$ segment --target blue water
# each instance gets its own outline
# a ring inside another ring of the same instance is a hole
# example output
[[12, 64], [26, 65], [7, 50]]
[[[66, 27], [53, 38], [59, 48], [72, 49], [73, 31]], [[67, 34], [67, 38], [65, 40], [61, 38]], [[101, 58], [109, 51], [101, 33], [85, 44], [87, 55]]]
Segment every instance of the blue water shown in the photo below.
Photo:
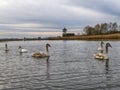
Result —
[[[113, 47], [109, 49], [109, 58], [110, 58], [108, 62], [104, 61], [94, 60], [93, 55], [96, 51], [97, 47], [98, 47], [100, 42], [98, 41], [24, 41], [15, 41], [13, 42], [8, 42], [7, 41], [9, 49], [10, 49], [8, 53], [5, 53], [4, 49], [4, 45], [6, 42], [0, 42], [0, 90], [119, 90], [120, 88], [120, 41], [108, 41], [110, 42], [112, 46]], [[45, 44], [47, 43], [51, 44], [51, 48], [49, 48], [50, 54], [50, 58], [46, 58], [38, 59], [31, 57], [31, 54], [36, 51], [40, 51], [44, 52], [45, 50]], [[23, 53], [21, 56], [18, 49], [19, 45], [28, 50], [28, 53]]]

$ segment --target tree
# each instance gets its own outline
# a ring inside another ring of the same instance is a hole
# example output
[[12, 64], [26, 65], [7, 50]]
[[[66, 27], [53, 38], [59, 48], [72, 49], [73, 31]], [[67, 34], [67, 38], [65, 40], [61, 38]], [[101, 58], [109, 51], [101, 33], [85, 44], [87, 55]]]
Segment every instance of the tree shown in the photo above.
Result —
[[111, 21], [108, 25], [108, 31], [112, 31], [112, 23]]
[[115, 32], [118, 31], [118, 26], [116, 22], [114, 22], [112, 26], [112, 30]]
[[83, 29], [86, 34], [89, 35], [94, 35], [106, 33], [112, 33], [120, 31], [120, 26], [118, 26], [118, 25], [115, 21], [114, 23], [110, 22], [109, 24], [107, 23], [96, 24], [94, 27], [88, 26], [87, 26]]
[[101, 28], [100, 24], [96, 24], [98, 25], [94, 25], [96, 26], [94, 27], [96, 32], [96, 34], [100, 34], [100, 28]]
[[93, 35], [97, 34], [97, 30], [94, 30], [96, 29], [90, 26], [86, 26], [84, 29], [84, 32], [88, 35]]
[[100, 34], [102, 34], [104, 29], [104, 24], [102, 22], [100, 30]]
[[120, 31], [120, 24], [118, 27], [118, 31]]
[[85, 33], [86, 34], [88, 35], [89, 34], [89, 30], [87, 30], [91, 27], [90, 26], [86, 26], [86, 28], [85, 26], [83, 30]]
[[102, 27], [101, 31], [102, 29], [102, 33], [107, 33], [108, 31], [108, 24], [107, 23], [103, 23], [101, 27]]
[[63, 33], [66, 33], [67, 31], [67, 29], [65, 28], [63, 28]]

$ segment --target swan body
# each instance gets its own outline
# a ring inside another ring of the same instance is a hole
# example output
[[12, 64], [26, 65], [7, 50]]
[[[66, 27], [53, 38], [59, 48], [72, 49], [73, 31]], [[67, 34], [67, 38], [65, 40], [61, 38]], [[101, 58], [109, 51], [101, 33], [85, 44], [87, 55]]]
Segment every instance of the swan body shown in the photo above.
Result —
[[93, 55], [95, 59], [104, 60], [108, 60], [109, 58], [107, 54], [97, 53], [96, 53]]
[[49, 53], [48, 47], [51, 47], [50, 44], [46, 44], [46, 53], [40, 52], [36, 52], [32, 54], [32, 57], [39, 58], [49, 57], [50, 56]]
[[19, 52], [22, 53], [27, 53], [28, 52], [27, 49], [23, 49], [20, 45], [19, 47]]
[[9, 45], [5, 44], [5, 52], [8, 52], [9, 51], [8, 46]]
[[108, 47], [112, 47], [111, 48], [113, 47], [109, 44], [111, 43], [106, 43], [106, 47], [105, 45], [106, 49], [106, 54], [104, 54], [100, 52], [96, 53], [93, 55], [95, 59], [104, 60], [108, 60], [109, 59], [108, 54]]
[[29, 52], [25, 49], [21, 49], [20, 53], [21, 52], [22, 53], [26, 53]]
[[44, 53], [38, 52], [36, 52], [32, 54], [32, 57], [38, 58], [49, 57], [49, 55]]
[[6, 52], [10, 50], [8, 49], [7, 47], [5, 50]]
[[99, 46], [97, 50], [99, 51], [103, 51], [103, 49], [100, 45], [100, 48]]
[[5, 52], [7, 53], [9, 50], [10, 49], [6, 49]]

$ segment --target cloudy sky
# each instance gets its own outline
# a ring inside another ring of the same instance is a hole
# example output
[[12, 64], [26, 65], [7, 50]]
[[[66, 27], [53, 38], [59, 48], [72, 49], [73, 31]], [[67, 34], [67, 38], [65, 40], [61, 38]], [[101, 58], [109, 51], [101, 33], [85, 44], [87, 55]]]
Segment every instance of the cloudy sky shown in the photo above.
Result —
[[62, 29], [63, 27], [72, 28], [81, 28], [87, 25], [95, 25], [96, 23], [109, 22], [118, 22], [119, 24], [120, 14], [120, 0], [0, 0], [0, 30], [4, 31], [7, 30], [26, 31], [49, 31]]

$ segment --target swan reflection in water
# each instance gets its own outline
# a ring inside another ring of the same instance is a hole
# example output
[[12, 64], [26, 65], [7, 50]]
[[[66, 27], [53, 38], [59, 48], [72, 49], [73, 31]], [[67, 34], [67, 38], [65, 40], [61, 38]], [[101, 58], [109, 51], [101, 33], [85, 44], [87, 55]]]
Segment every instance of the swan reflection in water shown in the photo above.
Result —
[[106, 70], [107, 73], [109, 70], [109, 60], [110, 59], [106, 60], [105, 64]]
[[5, 52], [7, 53], [9, 51], [7, 43], [5, 45]]
[[109, 87], [111, 86], [110, 83], [111, 82], [113, 81], [112, 77], [113, 79], [112, 75], [109, 64], [109, 60], [106, 60], [105, 65], [105, 79], [106, 77], [105, 82], [106, 86]]
[[49, 57], [47, 57], [46, 60], [46, 76], [48, 80], [50, 77], [50, 68]]

